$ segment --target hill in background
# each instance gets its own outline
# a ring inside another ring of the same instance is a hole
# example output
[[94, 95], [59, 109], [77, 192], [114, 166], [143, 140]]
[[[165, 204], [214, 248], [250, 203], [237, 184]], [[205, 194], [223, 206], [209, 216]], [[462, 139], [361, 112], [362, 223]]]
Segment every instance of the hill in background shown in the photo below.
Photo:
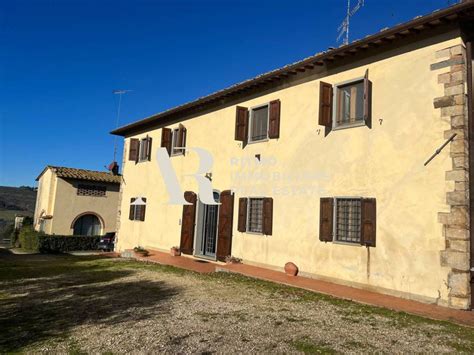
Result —
[[0, 239], [1, 239], [3, 232], [7, 230], [9, 225], [13, 224], [16, 215], [28, 216], [32, 217], [34, 213], [37, 192], [36, 188], [28, 187], [29, 186], [14, 187], [0, 186]]

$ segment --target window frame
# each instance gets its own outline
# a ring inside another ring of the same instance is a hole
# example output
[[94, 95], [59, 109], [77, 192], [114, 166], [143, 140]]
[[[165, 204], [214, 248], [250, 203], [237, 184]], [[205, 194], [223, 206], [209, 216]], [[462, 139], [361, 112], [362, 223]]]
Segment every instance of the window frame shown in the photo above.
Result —
[[175, 149], [177, 138], [179, 134], [179, 127], [177, 128], [172, 128], [171, 131], [171, 150], [170, 155], [171, 157], [174, 156], [184, 155], [184, 149]]
[[361, 121], [360, 120], [353, 123], [343, 124], [337, 125], [338, 100], [337, 99], [338, 93], [340, 89], [339, 88], [343, 86], [360, 83], [360, 82], [364, 83], [365, 76], [355, 78], [340, 82], [333, 85], [333, 97], [332, 118], [333, 116], [332, 123], [332, 130], [338, 130], [357, 127], [368, 125], [363, 117]]
[[[262, 104], [250, 107], [249, 106], [248, 133], [247, 140], [247, 144], [252, 144], [262, 142], [266, 142], [270, 140], [269, 135], [270, 113], [270, 102], [269, 102]], [[267, 107], [267, 122], [266, 137], [262, 139], [256, 140], [252, 140], [251, 137], [251, 129], [253, 117], [254, 110], [258, 109], [263, 107]]]
[[[245, 233], [251, 234], [264, 236], [263, 228], [264, 202], [265, 197], [261, 196], [253, 196], [251, 197], [247, 197], [246, 226], [246, 231]], [[249, 224], [250, 212], [250, 200], [252, 199], [258, 199], [262, 200], [262, 212], [261, 210], [262, 216], [262, 232], [257, 232], [251, 231], [249, 230], [250, 222]]]
[[[141, 220], [140, 214], [136, 212], [138, 211], [137, 207], [138, 207], [140, 206], [135, 205], [131, 206], [133, 205], [130, 203], [129, 204], [129, 208], [133, 207], [133, 215], [133, 219], [128, 219], [131, 221], [136, 222], [134, 221], [144, 222], [144, 220]], [[146, 209], [147, 204], [145, 201], [145, 205], [141, 205], [140, 207], [141, 207], [145, 207]], [[139, 197], [131, 197], [134, 198], [135, 200]], [[142, 199], [144, 198], [142, 197], [141, 197]], [[141, 211], [140, 212], [141, 214]]]
[[361, 212], [360, 221], [359, 240], [358, 242], [354, 242], [344, 241], [337, 240], [337, 200], [348, 199], [355, 200], [355, 199], [359, 200], [361, 204], [364, 197], [360, 196], [337, 196], [333, 197], [333, 238], [332, 242], [336, 244], [355, 246], [365, 246], [362, 244], [362, 214]]
[[[138, 153], [138, 162], [143, 162], [148, 161], [147, 150], [149, 149], [144, 149], [145, 145], [146, 147], [147, 145], [148, 138], [146, 137], [144, 138], [140, 138], [139, 142]], [[143, 158], [142, 159], [142, 154], [145, 154], [145, 157]]]

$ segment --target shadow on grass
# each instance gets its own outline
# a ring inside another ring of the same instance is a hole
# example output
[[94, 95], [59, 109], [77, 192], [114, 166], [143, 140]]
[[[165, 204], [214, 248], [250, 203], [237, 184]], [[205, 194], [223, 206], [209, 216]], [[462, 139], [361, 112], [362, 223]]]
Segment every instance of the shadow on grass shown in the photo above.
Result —
[[0, 298], [0, 352], [18, 351], [31, 344], [66, 334], [74, 327], [86, 324], [114, 324], [125, 321], [146, 319], [169, 311], [161, 303], [179, 293], [179, 288], [169, 286], [162, 281], [120, 279], [136, 274], [136, 270], [113, 266], [116, 262], [99, 257], [77, 257], [61, 255], [49, 256], [9, 256], [5, 258], [3, 252], [0, 256], [0, 282], [2, 282]]

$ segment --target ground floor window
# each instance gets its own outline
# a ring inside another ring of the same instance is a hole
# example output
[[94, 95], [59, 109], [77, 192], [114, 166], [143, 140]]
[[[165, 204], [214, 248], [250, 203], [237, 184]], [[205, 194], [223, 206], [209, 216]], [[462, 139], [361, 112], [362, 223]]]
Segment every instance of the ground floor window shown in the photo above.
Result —
[[263, 198], [249, 198], [248, 203], [249, 203], [248, 214], [247, 231], [255, 233], [263, 233]]
[[335, 203], [336, 204], [335, 209], [336, 213], [335, 236], [337, 241], [353, 243], [360, 243], [361, 239], [361, 198], [336, 198]]
[[74, 225], [73, 230], [74, 228], [73, 235], [81, 235], [92, 236], [101, 234], [101, 224], [99, 219], [96, 215], [90, 214], [86, 214], [77, 219]]

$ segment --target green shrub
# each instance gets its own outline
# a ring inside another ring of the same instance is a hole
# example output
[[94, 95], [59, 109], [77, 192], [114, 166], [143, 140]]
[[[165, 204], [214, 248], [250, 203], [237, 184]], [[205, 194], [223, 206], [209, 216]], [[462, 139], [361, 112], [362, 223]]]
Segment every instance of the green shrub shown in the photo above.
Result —
[[56, 253], [72, 251], [97, 250], [100, 239], [100, 236], [71, 236], [47, 235], [37, 232], [30, 226], [26, 226], [19, 232], [19, 239], [21, 248], [34, 251], [38, 251], [42, 253]]
[[34, 251], [38, 251], [39, 249], [39, 238], [40, 233], [36, 232], [33, 228], [32, 226], [24, 226], [26, 227], [22, 228], [18, 234], [19, 246], [24, 249]]

